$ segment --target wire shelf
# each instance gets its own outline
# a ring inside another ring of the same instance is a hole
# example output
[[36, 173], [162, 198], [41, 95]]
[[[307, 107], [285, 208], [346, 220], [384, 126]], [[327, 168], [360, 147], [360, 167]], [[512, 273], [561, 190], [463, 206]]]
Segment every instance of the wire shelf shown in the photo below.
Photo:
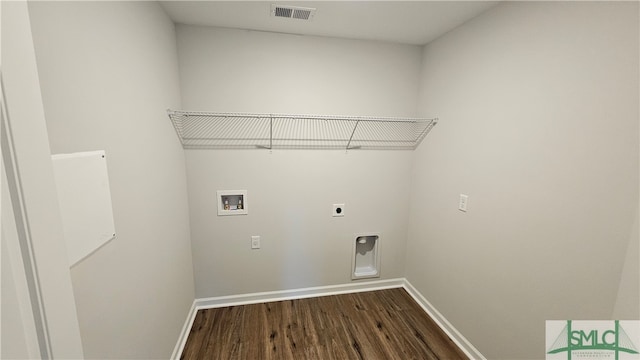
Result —
[[267, 114], [221, 113], [167, 110], [167, 111], [184, 149], [245, 149], [254, 148], [277, 149], [382, 149], [412, 150], [416, 148], [439, 119], [365, 117]]

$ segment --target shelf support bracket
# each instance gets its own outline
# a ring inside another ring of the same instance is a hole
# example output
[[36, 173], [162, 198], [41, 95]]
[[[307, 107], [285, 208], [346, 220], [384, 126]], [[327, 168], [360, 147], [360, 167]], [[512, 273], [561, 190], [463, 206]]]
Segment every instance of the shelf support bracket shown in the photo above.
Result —
[[361, 120], [357, 120], [350, 137], [348, 143], [346, 147], [346, 150], [349, 150], [350, 148], [350, 144], [352, 140], [358, 125], [360, 121]]

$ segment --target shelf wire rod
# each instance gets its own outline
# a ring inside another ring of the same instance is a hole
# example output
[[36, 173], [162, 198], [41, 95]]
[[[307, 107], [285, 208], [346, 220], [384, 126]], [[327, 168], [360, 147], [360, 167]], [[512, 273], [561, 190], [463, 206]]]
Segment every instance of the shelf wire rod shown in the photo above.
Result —
[[298, 139], [302, 139], [305, 137], [304, 134], [304, 127], [300, 125], [303, 121], [306, 122], [305, 120], [296, 121], [296, 119], [291, 119], [289, 122], [293, 127], [295, 130], [295, 134], [297, 134], [293, 137], [298, 141], [301, 141]]
[[[240, 129], [237, 130], [237, 137], [244, 139], [245, 139], [249, 136], [253, 136], [253, 124], [251, 123], [251, 119], [246, 117], [241, 117], [237, 122], [243, 125]], [[243, 144], [238, 144], [241, 145]]]
[[184, 134], [184, 129], [183, 122], [182, 118], [183, 116], [174, 115], [170, 117], [174, 128], [178, 136], [180, 142], [183, 148], [185, 144], [183, 140]]
[[183, 124], [185, 128], [185, 131], [183, 135], [183, 139], [185, 143], [190, 143], [191, 138], [201, 136], [200, 132], [198, 131], [199, 125], [193, 119], [198, 117], [194, 115], [183, 115]]
[[184, 128], [184, 116], [178, 116], [175, 121], [174, 124], [177, 132], [179, 133], [180, 140], [184, 145], [182, 138], [183, 138], [185, 129]]
[[[407, 122], [404, 124], [398, 124], [396, 131], [398, 140], [403, 143], [414, 142], [415, 138], [415, 132], [416, 122]], [[404, 144], [401, 146], [405, 147], [408, 145]]]
[[271, 147], [272, 143], [272, 118], [256, 118], [256, 124], [258, 134], [262, 139], [264, 145], [261, 146], [266, 147], [267, 142]]
[[369, 146], [370, 142], [373, 138], [375, 138], [374, 134], [372, 134], [372, 129], [376, 128], [376, 123], [374, 122], [367, 122], [364, 127], [362, 125], [358, 131], [358, 138], [362, 140], [361, 146]]
[[337, 128], [331, 124], [326, 120], [320, 120], [320, 123], [326, 131], [326, 134], [323, 140], [326, 147], [330, 147], [330, 143], [326, 140], [333, 138], [338, 138], [339, 134], [339, 132]]
[[[313, 126], [314, 125], [315, 125], [313, 121], [306, 121], [292, 120], [295, 121], [295, 125], [298, 130], [298, 141], [303, 144], [303, 139], [308, 137], [306, 132], [309, 132], [314, 131]], [[304, 129], [306, 128], [311, 128], [308, 130]]]
[[402, 139], [405, 141], [410, 141], [415, 139], [416, 137], [416, 131], [418, 124], [415, 122], [407, 122], [401, 130], [402, 130]]
[[429, 122], [421, 132], [416, 140], [416, 145], [413, 147], [416, 148], [417, 146], [438, 122], [438, 118], [434, 118], [429, 121]]
[[317, 126], [321, 131], [321, 135], [322, 134], [320, 137], [322, 141], [321, 144], [322, 147], [330, 147], [330, 145], [328, 141], [327, 140], [331, 138], [335, 138], [335, 132], [332, 126], [329, 125], [327, 121], [323, 120], [318, 120], [317, 122], [316, 120]]
[[411, 125], [408, 136], [410, 136], [410, 139], [406, 139], [411, 142], [410, 149], [415, 149], [416, 148], [420, 138], [421, 127], [422, 129], [426, 123], [422, 122], [414, 121]]
[[230, 133], [236, 138], [245, 138], [247, 137], [246, 130], [246, 126], [247, 118], [243, 117], [234, 117], [227, 120], [233, 122], [235, 126], [234, 126], [230, 129]]
[[390, 127], [389, 134], [391, 139], [396, 140], [396, 141], [401, 140], [401, 141], [407, 137], [406, 130], [406, 128], [407, 124], [395, 123], [394, 123], [390, 125]]
[[223, 125], [223, 121], [218, 121], [214, 122], [208, 121], [206, 117], [198, 117], [193, 119], [193, 122], [196, 126], [194, 130], [194, 134], [193, 137], [214, 137], [220, 133], [220, 126]]
[[[340, 134], [339, 137], [341, 139], [347, 140], [347, 136], [349, 133], [349, 126], [351, 121], [345, 121], [343, 122], [334, 122], [338, 132]], [[344, 146], [345, 150], [347, 148], [346, 143]]]
[[322, 125], [322, 121], [313, 121], [314, 125], [313, 126], [313, 131], [309, 133], [305, 134], [305, 136], [308, 136], [312, 134], [317, 134], [321, 141], [321, 144], [324, 144], [324, 139], [325, 141], [326, 137], [327, 132], [325, 127], [324, 129]]
[[331, 123], [327, 123], [329, 124], [327, 125], [331, 127], [333, 131], [332, 133], [332, 137], [336, 139], [341, 139], [342, 137], [342, 132], [338, 123], [337, 122], [333, 125], [333, 127]]
[[382, 143], [387, 144], [387, 147], [396, 148], [400, 148], [405, 147], [401, 144], [405, 136], [401, 131], [404, 124], [397, 123], [391, 124], [387, 124], [388, 128], [385, 128], [381, 122], [372, 122], [366, 124], [369, 126], [362, 127], [360, 128], [358, 140], [362, 141], [363, 146], [374, 148], [383, 146]]
[[281, 134], [287, 131], [286, 127], [288, 125], [274, 115], [271, 119], [271, 129], [272, 133], [271, 137], [273, 144], [273, 146], [278, 146], [278, 142], [280, 137], [282, 137]]
[[262, 119], [256, 117], [256, 118], [252, 119], [251, 123], [253, 124], [252, 131], [254, 132], [253, 136], [261, 138], [263, 139], [263, 141], [270, 139], [269, 133], [267, 130], [267, 125], [269, 125], [270, 121], [270, 119]]
[[327, 126], [326, 122], [322, 120], [317, 120], [319, 121], [315, 121], [317, 130], [317, 133], [322, 134], [318, 137], [320, 137], [322, 141], [320, 146], [327, 146], [327, 144], [326, 140], [329, 136], [331, 133], [331, 129]]
[[216, 134], [220, 134], [220, 127], [225, 124], [225, 120], [223, 119], [218, 120], [217, 118], [213, 118], [218, 121], [208, 121], [206, 117], [199, 116], [196, 118], [194, 118], [193, 122], [195, 126], [194, 129], [194, 135], [199, 136], [216, 136]]
[[273, 148], [273, 117], [270, 117], [269, 120], [269, 149], [272, 150]]
[[325, 119], [325, 123], [330, 130], [331, 134], [328, 139], [335, 139], [338, 141], [345, 139], [343, 136], [344, 131], [344, 127], [343, 125], [347, 122], [339, 122], [335, 121], [331, 122]]
[[322, 135], [322, 131], [319, 129], [317, 121], [312, 121], [310, 122], [311, 126], [307, 126], [306, 128], [310, 129], [308, 130], [303, 132], [303, 136], [306, 138], [309, 137], [309, 134], [317, 134], [317, 138], [318, 136], [321, 142], [323, 140]]
[[184, 121], [185, 127], [190, 130], [184, 134], [185, 140], [189, 141], [192, 138], [199, 137], [203, 137], [207, 135], [203, 130], [206, 125], [206, 123], [200, 116], [196, 115], [184, 115]]
[[371, 121], [380, 122], [405, 122], [423, 118], [393, 117], [358, 116], [323, 115], [312, 115], [276, 114], [244, 113], [227, 113], [209, 112], [187, 111], [173, 111], [169, 110], [171, 115], [183, 115], [200, 116], [208, 118], [217, 117], [233, 117], [268, 118], [272, 116], [276, 118], [289, 119], [299, 119], [322, 120], [339, 121], [344, 120], [351, 121], [355, 121], [359, 120], [363, 122]]
[[253, 118], [247, 117], [245, 122], [248, 122], [247, 127], [247, 131], [245, 132], [245, 136], [243, 136], [243, 140], [246, 141], [252, 140], [249, 138], [253, 138], [254, 140], [258, 140], [261, 136], [261, 121], [257, 118]]
[[[221, 138], [222, 137], [230, 139], [241, 138], [243, 134], [239, 132], [242, 127], [242, 120], [234, 117], [223, 117], [220, 122], [217, 131], [221, 134]], [[221, 145], [225, 144], [224, 140]]]
[[[383, 130], [380, 122], [376, 122], [374, 127], [371, 129], [372, 135], [370, 138], [373, 144], [374, 142], [376, 145], [379, 141], [383, 139]], [[398, 136], [398, 130], [400, 126], [401, 128], [401, 124], [395, 123], [391, 123], [391, 127], [390, 134], [392, 140], [396, 140], [393, 138]]]
[[184, 129], [182, 136], [184, 140], [188, 139], [191, 135], [192, 131], [192, 127], [190, 124], [190, 116], [185, 114], [186, 115], [180, 115], [180, 120]]
[[283, 136], [290, 132], [289, 125], [284, 119], [279, 118], [274, 114], [273, 121], [273, 136], [272, 136], [274, 144], [277, 147], [279, 143], [285, 145], [287, 144], [281, 143], [281, 139], [287, 136]]
[[[222, 117], [214, 117], [211, 119], [216, 121], [206, 121], [206, 117], [202, 117], [198, 127], [196, 130], [196, 134], [202, 136], [213, 137], [213, 139], [204, 140], [204, 143], [200, 143], [203, 145], [207, 145], [208, 144], [212, 146], [216, 145], [216, 138], [228, 138], [229, 136], [228, 132], [224, 130], [228, 122], [226, 118]], [[220, 145], [225, 142], [219, 142]]]
[[[238, 137], [243, 138], [243, 141], [248, 139], [246, 138], [251, 137], [255, 138], [255, 125], [250, 117], [243, 117], [239, 123], [241, 123], [244, 125], [241, 127], [242, 131], [243, 132], [238, 134]], [[244, 144], [238, 144], [239, 146]]]
[[[282, 134], [281, 139], [287, 137], [286, 134], [291, 134], [291, 139], [296, 139], [300, 137], [300, 134], [298, 133], [299, 129], [295, 126], [296, 124], [291, 119], [281, 118], [280, 120], [281, 122], [284, 126], [284, 130]], [[286, 141], [282, 144], [285, 145], [289, 145]]]
[[317, 131], [315, 128], [316, 123], [313, 121], [306, 121], [294, 120], [299, 134], [299, 139], [303, 139], [308, 137], [307, 133], [312, 133]]
[[394, 123], [391, 127], [390, 135], [394, 140], [402, 142], [408, 141], [411, 137], [411, 129], [412, 123]]
[[273, 117], [268, 117], [256, 116], [254, 123], [255, 123], [254, 130], [256, 132], [255, 137], [257, 138], [258, 144], [253, 144], [258, 148], [267, 149], [271, 150], [273, 146], [272, 141], [273, 136], [272, 131]]
[[413, 139], [417, 139], [419, 135], [420, 132], [419, 131], [422, 125], [421, 123], [415, 122], [412, 127], [411, 130], [411, 135]]
[[[376, 121], [375, 126], [372, 127], [371, 131], [372, 135], [370, 138], [373, 142], [377, 142], [377, 141], [382, 139], [381, 134], [382, 132], [381, 123], [377, 122]], [[396, 124], [392, 124], [392, 134], [396, 132], [397, 130], [397, 126]]]
[[258, 117], [251, 117], [247, 116], [245, 120], [247, 122], [245, 134], [242, 138], [243, 144], [237, 146], [254, 146], [258, 148], [267, 148], [267, 145], [263, 145], [264, 141], [268, 139], [268, 131], [267, 126], [268, 122], [263, 120]]
[[[207, 128], [211, 128], [211, 122], [201, 116], [195, 115], [185, 115], [185, 124], [189, 129], [188, 133], [185, 133], [185, 141], [191, 141], [194, 139], [202, 138], [206, 138], [210, 136], [212, 132]], [[217, 126], [213, 123], [213, 129]]]
[[434, 120], [430, 120], [428, 121], [427, 121], [420, 123], [420, 126], [416, 127], [416, 139], [418, 139], [422, 137], [422, 135], [426, 133], [430, 127], [434, 124]]
[[354, 128], [353, 134], [351, 135], [349, 147], [354, 147], [352, 144], [356, 143], [359, 147], [362, 147], [366, 143], [362, 140], [365, 140], [365, 136], [364, 134], [366, 131], [366, 127], [367, 127], [372, 125], [367, 121], [363, 121], [365, 122], [358, 122], [358, 126]]
[[290, 131], [288, 128], [288, 124], [282, 119], [278, 118], [275, 114], [272, 119], [272, 133], [273, 131], [272, 138], [273, 144], [277, 147], [280, 140], [280, 139], [284, 137], [283, 135]]
[[[300, 141], [304, 144], [308, 144], [306, 140], [302, 139], [310, 138], [312, 134], [316, 134], [316, 136], [320, 141], [321, 144], [323, 140], [323, 133], [319, 127], [318, 128], [318, 123], [319, 122], [311, 120], [313, 121], [308, 121], [308, 125], [306, 126], [301, 126], [302, 131], [301, 132], [301, 137]], [[297, 125], [301, 125], [303, 124], [299, 124]]]
[[368, 127], [363, 127], [361, 132], [362, 134], [363, 141], [363, 145], [368, 146], [374, 146], [375, 140], [378, 139], [378, 132], [377, 130], [379, 123], [375, 122], [370, 122]]
[[416, 144], [420, 142], [423, 137], [429, 132], [431, 127], [435, 124], [434, 120], [430, 120], [430, 121], [422, 123], [421, 123], [419, 127], [416, 127], [416, 133], [415, 137], [416, 141]]
[[230, 118], [226, 118], [225, 120], [233, 123], [233, 126], [229, 128], [229, 132], [228, 133], [233, 137], [243, 137], [244, 129], [244, 122], [242, 117], [232, 117]]
[[190, 129], [189, 133], [184, 135], [186, 139], [196, 137], [204, 137], [208, 135], [206, 130], [209, 122], [204, 118], [200, 116], [196, 115], [185, 115], [185, 125], [189, 127]]

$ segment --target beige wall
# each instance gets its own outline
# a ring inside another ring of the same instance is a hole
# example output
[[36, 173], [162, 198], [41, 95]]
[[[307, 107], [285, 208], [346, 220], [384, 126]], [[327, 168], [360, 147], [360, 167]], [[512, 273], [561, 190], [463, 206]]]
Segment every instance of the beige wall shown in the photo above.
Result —
[[[408, 190], [411, 161], [408, 153], [403, 151], [365, 152], [283, 150], [270, 153], [266, 150], [210, 151], [188, 150], [187, 154], [193, 249], [197, 297], [205, 297], [300, 288], [351, 282], [351, 270], [352, 242], [356, 233], [381, 232], [381, 279], [403, 277], [409, 196]], [[248, 190], [249, 214], [245, 216], [216, 216], [215, 190], [232, 190], [243, 189]], [[345, 216], [333, 218], [331, 214], [333, 203], [345, 203]], [[250, 238], [253, 234], [261, 236], [262, 249], [250, 250]]]
[[182, 99], [185, 109], [226, 112], [252, 112], [337, 115], [415, 116], [419, 82], [418, 76], [421, 56], [420, 47], [379, 42], [351, 40], [324, 37], [304, 36], [218, 28], [178, 25], [177, 29]]
[[[424, 50], [420, 104], [420, 115], [439, 116], [441, 120], [428, 139], [415, 153], [406, 276], [488, 359], [544, 358], [544, 328], [546, 319], [607, 319], [612, 316], [629, 241], [638, 241], [632, 230], [638, 207], [638, 95], [638, 3], [504, 3], [426, 46]], [[457, 210], [459, 193], [469, 194], [469, 208], [466, 214]], [[629, 257], [628, 274], [638, 274], [637, 257]], [[624, 316], [638, 317], [637, 307]]]
[[[193, 250], [197, 297], [205, 297], [346, 283], [351, 282], [350, 274], [353, 234], [363, 232], [381, 232], [381, 278], [403, 277], [409, 198], [409, 176], [412, 153], [407, 151], [324, 151], [298, 150], [272, 151], [264, 150], [220, 151], [186, 150]], [[185, 110], [396, 116], [415, 115], [421, 52], [419, 47], [392, 44], [186, 26], [178, 26], [178, 42], [183, 103]], [[218, 217], [216, 213], [215, 190], [247, 189], [249, 196], [249, 216]], [[345, 218], [332, 218], [331, 212], [333, 203], [346, 203]], [[262, 250], [250, 250], [251, 235], [262, 235]]]
[[109, 176], [117, 237], [72, 269], [72, 279], [86, 358], [169, 358], [194, 298], [184, 154], [165, 112], [167, 108], [180, 107], [175, 28], [157, 2], [38, 2], [30, 4], [35, 46], [52, 154], [105, 149], [108, 156]]
[[[382, 232], [382, 278], [406, 277], [488, 358], [543, 358], [545, 319], [638, 318], [637, 222], [638, 200], [638, 3], [504, 3], [424, 47], [187, 26], [174, 27], [157, 4], [139, 2], [31, 3], [30, 8], [51, 149], [55, 153], [105, 149], [108, 154], [117, 238], [71, 270], [86, 357], [99, 358], [166, 358], [171, 352], [193, 298], [349, 283], [353, 233]], [[164, 109], [393, 116], [438, 116], [441, 120], [417, 151], [182, 151]], [[248, 216], [217, 217], [215, 205], [215, 190], [247, 189], [251, 211]], [[346, 203], [346, 217], [331, 218], [331, 203]], [[458, 194], [469, 194], [469, 212], [457, 211]], [[262, 235], [262, 250], [250, 250], [250, 235]]]

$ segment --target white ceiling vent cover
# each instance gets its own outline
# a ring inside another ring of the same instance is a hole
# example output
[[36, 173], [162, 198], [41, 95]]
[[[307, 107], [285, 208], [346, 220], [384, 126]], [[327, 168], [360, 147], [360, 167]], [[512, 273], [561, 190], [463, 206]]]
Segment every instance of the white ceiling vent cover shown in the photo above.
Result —
[[271, 9], [271, 16], [278, 17], [306, 20], [311, 21], [317, 9], [315, 8], [300, 7], [292, 6], [280, 5], [272, 4]]

